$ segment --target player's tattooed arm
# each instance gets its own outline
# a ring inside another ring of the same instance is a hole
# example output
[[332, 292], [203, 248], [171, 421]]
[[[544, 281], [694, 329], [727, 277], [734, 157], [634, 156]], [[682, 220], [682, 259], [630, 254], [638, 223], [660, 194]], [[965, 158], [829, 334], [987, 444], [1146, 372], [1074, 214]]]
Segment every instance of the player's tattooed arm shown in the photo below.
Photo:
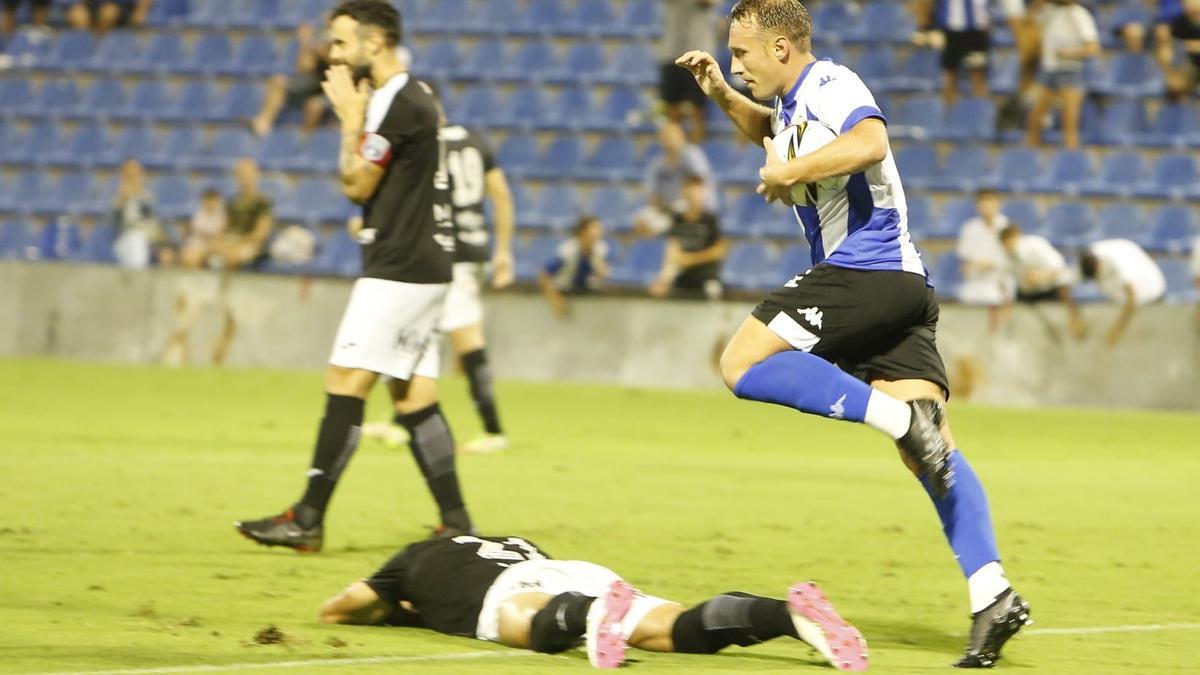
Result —
[[343, 193], [351, 200], [360, 203], [367, 201], [373, 194], [384, 172], [382, 167], [364, 157], [360, 151], [365, 122], [367, 105], [370, 95], [368, 83], [364, 80], [355, 85], [348, 66], [338, 66], [328, 68], [322, 87], [340, 121], [341, 139], [339, 154], [339, 171]]
[[771, 135], [771, 126], [772, 110], [749, 99], [729, 85], [715, 59], [705, 51], [693, 50], [682, 55], [675, 61], [676, 65], [686, 69], [692, 74], [701, 90], [719, 106], [750, 142], [755, 142], [760, 138]]

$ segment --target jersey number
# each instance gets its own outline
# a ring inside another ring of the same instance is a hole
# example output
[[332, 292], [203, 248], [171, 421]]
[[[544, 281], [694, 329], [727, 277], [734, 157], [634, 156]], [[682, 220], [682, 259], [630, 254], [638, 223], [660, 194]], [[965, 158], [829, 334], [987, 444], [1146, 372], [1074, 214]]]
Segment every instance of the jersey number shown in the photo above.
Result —
[[[467, 535], [453, 537], [454, 542], [460, 544], [478, 544], [477, 556], [488, 560], [510, 562], [517, 562], [545, 558], [532, 544], [520, 538], [510, 537], [501, 542], [490, 541]], [[514, 548], [520, 550], [510, 550]]]
[[453, 180], [452, 200], [455, 206], [460, 207], [473, 206], [479, 204], [483, 199], [485, 187], [484, 172], [484, 163], [481, 153], [474, 147], [465, 147], [460, 150], [449, 151], [447, 159], [449, 170]]

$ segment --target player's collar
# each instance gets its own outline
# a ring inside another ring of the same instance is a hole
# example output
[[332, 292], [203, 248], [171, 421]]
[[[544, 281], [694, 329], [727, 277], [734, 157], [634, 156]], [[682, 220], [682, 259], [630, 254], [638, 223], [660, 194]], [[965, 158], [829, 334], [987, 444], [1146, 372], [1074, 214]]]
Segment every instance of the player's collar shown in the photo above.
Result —
[[791, 119], [794, 115], [796, 104], [796, 95], [805, 81], [813, 66], [822, 61], [827, 61], [830, 59], [817, 59], [805, 66], [797, 80], [790, 90], [781, 97], [783, 111], [786, 119]]

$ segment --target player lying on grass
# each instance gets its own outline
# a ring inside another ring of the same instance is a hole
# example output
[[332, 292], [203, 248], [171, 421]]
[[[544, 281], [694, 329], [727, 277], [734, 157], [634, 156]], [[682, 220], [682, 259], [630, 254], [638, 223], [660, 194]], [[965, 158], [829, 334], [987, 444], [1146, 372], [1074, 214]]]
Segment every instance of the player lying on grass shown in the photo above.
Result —
[[555, 560], [534, 544], [518, 536], [482, 537], [463, 535], [451, 539], [429, 540], [408, 545], [368, 579], [356, 581], [321, 606], [320, 621], [330, 623], [423, 627], [447, 634], [466, 636], [545, 653], [559, 653], [584, 642], [591, 664], [604, 669], [622, 665], [628, 644], [648, 651], [711, 654], [731, 645], [748, 646], [785, 635], [806, 642], [840, 671], [861, 672], [868, 668], [866, 644], [860, 632], [840, 617], [820, 590], [811, 582], [793, 584], [785, 601], [736, 592], [721, 594], [693, 608], [638, 592], [610, 569], [585, 561]]

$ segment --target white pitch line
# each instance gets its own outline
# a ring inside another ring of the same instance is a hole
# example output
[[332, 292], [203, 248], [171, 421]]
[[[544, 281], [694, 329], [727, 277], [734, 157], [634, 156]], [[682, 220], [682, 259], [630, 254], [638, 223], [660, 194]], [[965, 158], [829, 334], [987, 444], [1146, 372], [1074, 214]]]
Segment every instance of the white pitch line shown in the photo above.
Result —
[[1167, 624], [1124, 625], [1101, 627], [1064, 627], [1058, 628], [1054, 627], [1028, 630], [1022, 632], [1021, 635], [1081, 635], [1117, 633], [1154, 632], [1176, 630], [1195, 630], [1200, 629], [1200, 623], [1175, 623]]
[[218, 665], [202, 665], [84, 671], [64, 671], [37, 673], [31, 675], [164, 675], [184, 673], [200, 673], [242, 670], [286, 669], [302, 667], [317, 667], [414, 663], [427, 662], [476, 660], [491, 658], [507, 658], [531, 656], [536, 652], [511, 650], [513, 651], [482, 651], [447, 654], [408, 656], [387, 656], [298, 660], [274, 662], [255, 662]]

